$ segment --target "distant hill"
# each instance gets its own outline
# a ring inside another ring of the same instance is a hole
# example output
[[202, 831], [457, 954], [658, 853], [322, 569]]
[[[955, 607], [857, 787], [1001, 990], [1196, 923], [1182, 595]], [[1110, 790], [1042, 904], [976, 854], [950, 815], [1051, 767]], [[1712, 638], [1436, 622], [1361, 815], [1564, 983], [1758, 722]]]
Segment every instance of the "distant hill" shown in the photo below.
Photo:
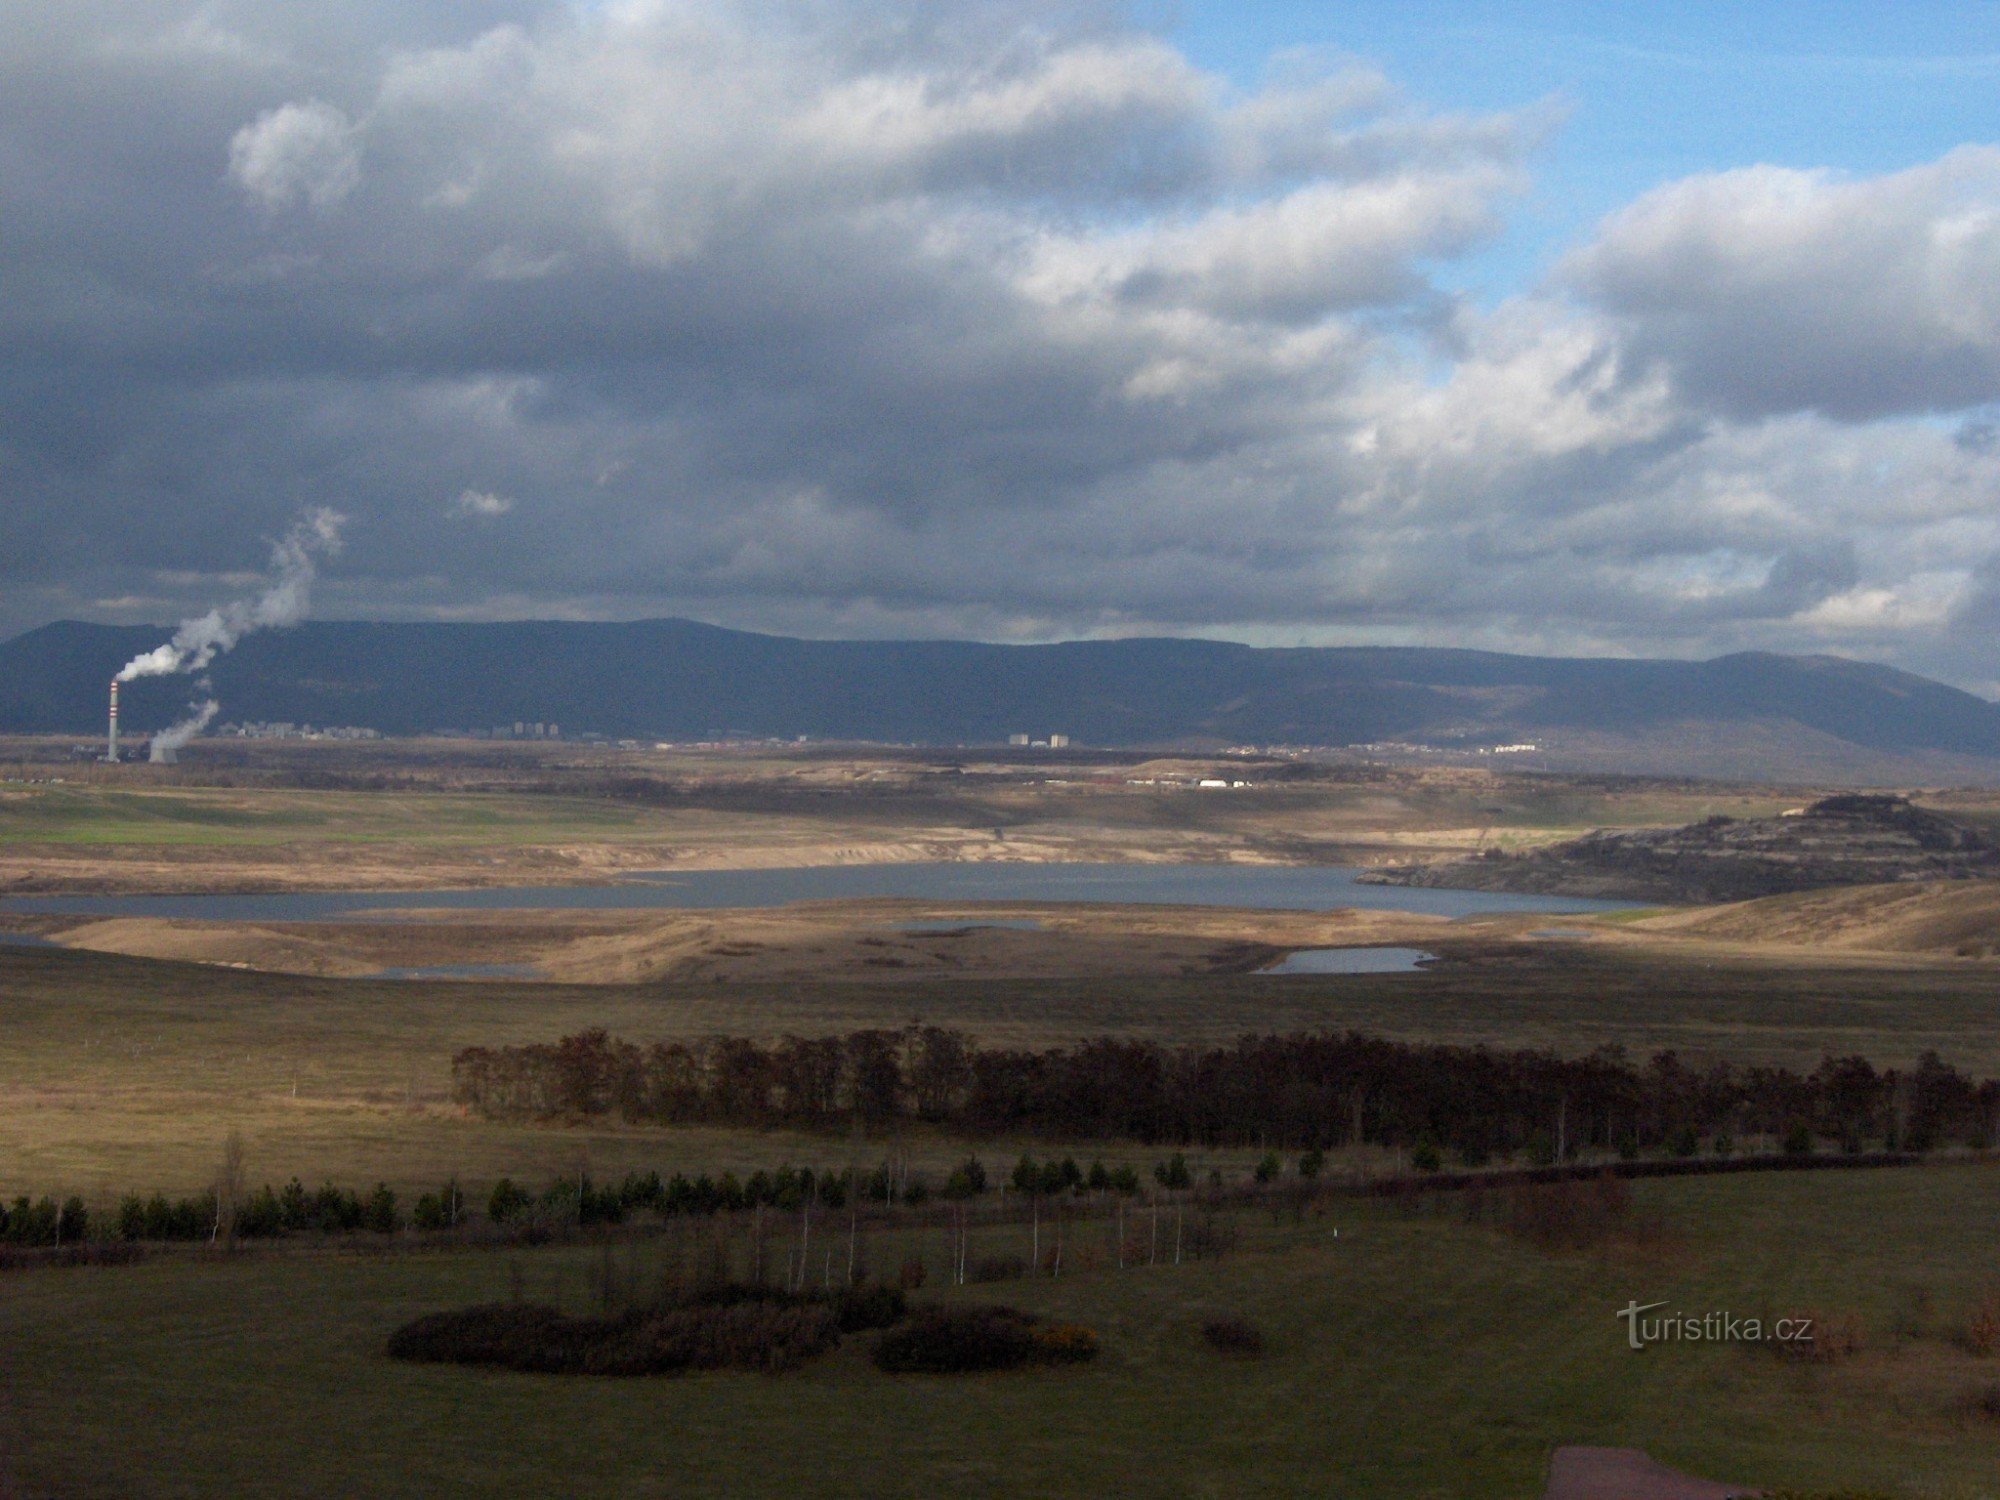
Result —
[[[957, 642], [814, 641], [738, 632], [676, 619], [628, 623], [397, 624], [322, 622], [254, 636], [212, 668], [225, 719], [369, 725], [391, 735], [542, 720], [575, 732], [685, 739], [730, 734], [953, 745], [1002, 743], [1010, 733], [1068, 733], [1079, 745], [1214, 748], [1235, 743], [1348, 745], [1395, 740], [1466, 749], [1539, 739], [1559, 762], [1566, 744], [1603, 763], [1652, 745], [1688, 768], [1748, 745], [1764, 760], [1807, 751], [1864, 765], [1917, 756], [2000, 767], [2000, 708], [1964, 691], [1890, 668], [1834, 658], [1745, 653], [1701, 661], [1542, 658], [1424, 648], [1259, 648], [1195, 639], [1136, 639], [1019, 647]], [[60, 622], [0, 643], [0, 731], [86, 734], [101, 728], [105, 681], [129, 657], [166, 639], [167, 629]], [[185, 678], [132, 683], [126, 694], [127, 724], [142, 733], [174, 719], [190, 695]]]

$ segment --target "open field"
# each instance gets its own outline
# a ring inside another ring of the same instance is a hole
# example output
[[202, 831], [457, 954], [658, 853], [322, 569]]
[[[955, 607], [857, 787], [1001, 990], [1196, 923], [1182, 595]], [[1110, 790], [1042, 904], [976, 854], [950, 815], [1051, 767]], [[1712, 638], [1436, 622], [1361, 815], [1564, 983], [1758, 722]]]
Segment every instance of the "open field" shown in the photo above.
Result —
[[[1803, 795], [1782, 789], [1236, 758], [1178, 761], [1102, 753], [1085, 759], [877, 751], [817, 754], [436, 746], [421, 741], [369, 747], [201, 745], [182, 767], [68, 765], [46, 759], [50, 747], [15, 742], [11, 779], [0, 781], [0, 891], [274, 890], [596, 882], [638, 869], [766, 866], [952, 859], [1368, 863], [1550, 842], [1600, 827], [1668, 825], [1714, 814], [1768, 816]], [[1232, 781], [1229, 788], [1198, 789], [1202, 776]]]
[[[1639, 1055], [1674, 1047], [1687, 1058], [1814, 1065], [1825, 1053], [1865, 1053], [1879, 1065], [1906, 1066], [1927, 1049], [1980, 1076], [2000, 1074], [2000, 974], [1984, 964], [1750, 962], [1700, 950], [1679, 960], [1617, 945], [1459, 941], [1433, 943], [1445, 962], [1414, 974], [1274, 977], [1253, 975], [611, 985], [317, 980], [96, 954], [0, 947], [0, 1187], [10, 1193], [76, 1191], [101, 1202], [131, 1188], [193, 1190], [211, 1179], [226, 1134], [244, 1133], [252, 1176], [429, 1187], [450, 1171], [480, 1183], [506, 1173], [550, 1176], [586, 1157], [596, 1172], [846, 1161], [852, 1142], [755, 1133], [542, 1128], [467, 1121], [447, 1102], [449, 1058], [462, 1047], [543, 1041], [595, 1025], [639, 1041], [719, 1035], [818, 1035], [921, 1021], [954, 1026], [996, 1045], [1054, 1044], [1103, 1033], [1216, 1044], [1249, 1032], [1348, 1027], [1399, 1039], [1553, 1047], [1569, 1055], [1616, 1043]], [[955, 1142], [913, 1142], [927, 1165], [948, 1165]]]
[[[881, 1376], [859, 1340], [796, 1375], [604, 1382], [393, 1365], [380, 1354], [388, 1330], [417, 1313], [524, 1292], [583, 1311], [608, 1256], [643, 1277], [667, 1240], [628, 1235], [616, 1245], [354, 1254], [293, 1244], [235, 1257], [170, 1252], [133, 1267], [7, 1273], [0, 1290], [0, 1494], [760, 1494], [1533, 1496], [1554, 1444], [1634, 1444], [1687, 1471], [1755, 1483], [1866, 1487], [1917, 1500], [2000, 1496], [2000, 1422], [1967, 1406], [2000, 1372], [1951, 1342], [1976, 1297], [1999, 1288], [2000, 1169], [1978, 1162], [1900, 1170], [1643, 1182], [1636, 1192], [1665, 1235], [1592, 1254], [1552, 1255], [1459, 1217], [1342, 1198], [1299, 1223], [1245, 1212], [1240, 1250], [1220, 1260], [1124, 1272], [1080, 1250], [1072, 1275], [934, 1294], [1017, 1304], [1098, 1328], [1105, 1355], [1085, 1368], [953, 1381]], [[448, 1097], [452, 1054], [602, 1028], [639, 1042], [946, 1024], [996, 1046], [1065, 1045], [1100, 1033], [1214, 1045], [1251, 1033], [1350, 1028], [1398, 1040], [1654, 1053], [1808, 1068], [1832, 1053], [1905, 1069], [1931, 1049], [1977, 1077], [2000, 1074], [2000, 966], [1979, 937], [1998, 910], [1973, 885], [1704, 911], [1446, 920], [1410, 914], [861, 899], [752, 910], [401, 913], [377, 923], [9, 917], [70, 947], [0, 946], [0, 1194], [79, 1194], [98, 1209], [130, 1191], [201, 1192], [239, 1134], [248, 1180], [428, 1190], [453, 1175], [477, 1198], [499, 1177], [872, 1166], [893, 1152], [935, 1177], [965, 1157], [968, 1143], [923, 1126], [871, 1137], [741, 1128], [509, 1123], [467, 1117]], [[1277, 763], [720, 753], [224, 747], [187, 765], [0, 783], [0, 891], [214, 891], [601, 883], [641, 869], [960, 859], [1353, 863], [1549, 841], [1585, 830], [1775, 813], [1809, 792]], [[1664, 1298], [1687, 1310], [1855, 1317], [1867, 1333], [1859, 1355], [1821, 1367], [1713, 1345], [1626, 1350], [1615, 1308]], [[1441, 961], [1413, 974], [1276, 977], [1248, 972], [1291, 948], [1383, 944], [1424, 947]], [[1148, 1168], [1167, 1147], [1008, 1138], [971, 1147], [993, 1168], [1025, 1149]], [[387, 967], [530, 964], [548, 980], [399, 981], [358, 977]], [[1198, 1338], [1203, 1319], [1247, 1315], [1272, 1339], [1262, 1360], [1224, 1359]], [[943, 1247], [900, 1229], [868, 1247], [878, 1267]], [[1259, 1151], [1191, 1154], [1239, 1180]], [[1253, 785], [1204, 791], [1169, 782], [1221, 769]], [[1334, 1167], [1401, 1165], [1377, 1147]]]
[[[1750, 1484], [1862, 1488], [1912, 1500], [1986, 1500], [2000, 1492], [2000, 1422], [1968, 1404], [2000, 1381], [2000, 1364], [1952, 1341], [1996, 1278], [1991, 1227], [2000, 1215], [2000, 1169], [1980, 1164], [1855, 1173], [1779, 1174], [1640, 1183], [1639, 1207], [1663, 1225], [1664, 1239], [1554, 1255], [1460, 1218], [1450, 1203], [1413, 1217], [1386, 1204], [1333, 1199], [1298, 1225], [1245, 1213], [1240, 1248], [1219, 1260], [1126, 1269], [1080, 1256], [1063, 1278], [923, 1292], [942, 1300], [1010, 1303], [1097, 1329], [1105, 1352], [1085, 1367], [973, 1377], [886, 1377], [866, 1362], [866, 1334], [796, 1374], [604, 1380], [395, 1364], [381, 1354], [388, 1332], [413, 1315], [514, 1293], [588, 1310], [602, 1266], [646, 1278], [668, 1245], [388, 1255], [166, 1256], [135, 1267], [14, 1274], [0, 1303], [0, 1478], [25, 1495], [827, 1495], [1021, 1495], [1534, 1497], [1558, 1443], [1635, 1445], [1688, 1472]], [[1805, 1314], [1859, 1330], [1859, 1352], [1826, 1364], [1786, 1362], [1752, 1345], [1683, 1343], [1630, 1351], [1616, 1310], [1633, 1301], [1767, 1318]], [[1198, 1335], [1207, 1318], [1248, 1317], [1269, 1340], [1259, 1359], [1218, 1355]], [[944, 1245], [905, 1234], [867, 1244], [873, 1265], [920, 1253], [941, 1271]], [[974, 1252], [1014, 1248], [1015, 1227]]]

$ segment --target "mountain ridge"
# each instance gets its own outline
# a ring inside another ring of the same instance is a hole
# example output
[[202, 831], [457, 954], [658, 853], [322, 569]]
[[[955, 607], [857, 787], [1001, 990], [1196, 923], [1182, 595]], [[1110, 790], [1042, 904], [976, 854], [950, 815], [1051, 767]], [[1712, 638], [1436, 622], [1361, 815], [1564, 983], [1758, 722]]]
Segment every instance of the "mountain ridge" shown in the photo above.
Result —
[[[1077, 743], [1112, 747], [1413, 742], [1472, 749], [1539, 733], [1640, 737], [1686, 725], [1791, 726], [1880, 755], [1942, 755], [2000, 761], [2000, 705], [1899, 669], [1835, 657], [1746, 652], [1705, 659], [1531, 657], [1447, 647], [1260, 647], [1201, 639], [1150, 637], [1019, 645], [955, 641], [807, 640], [667, 619], [631, 622], [394, 623], [321, 621], [253, 636], [210, 668], [225, 719], [366, 725], [393, 735], [541, 720], [575, 732], [685, 739], [727, 735], [928, 744], [1002, 743], [1010, 733], [1069, 734]], [[102, 726], [105, 682], [127, 659], [167, 638], [168, 628], [61, 621], [0, 642], [0, 731], [91, 734]], [[127, 684], [125, 720], [134, 734], [160, 728], [182, 713], [195, 684], [175, 678]]]

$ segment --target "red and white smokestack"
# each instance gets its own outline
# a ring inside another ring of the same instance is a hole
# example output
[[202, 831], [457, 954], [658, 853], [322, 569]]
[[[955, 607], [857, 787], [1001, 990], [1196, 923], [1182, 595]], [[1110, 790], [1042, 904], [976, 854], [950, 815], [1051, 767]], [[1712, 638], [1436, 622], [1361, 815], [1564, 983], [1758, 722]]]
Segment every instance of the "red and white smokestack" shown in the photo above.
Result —
[[110, 682], [108, 745], [107, 761], [114, 764], [119, 762], [119, 681], [115, 678]]

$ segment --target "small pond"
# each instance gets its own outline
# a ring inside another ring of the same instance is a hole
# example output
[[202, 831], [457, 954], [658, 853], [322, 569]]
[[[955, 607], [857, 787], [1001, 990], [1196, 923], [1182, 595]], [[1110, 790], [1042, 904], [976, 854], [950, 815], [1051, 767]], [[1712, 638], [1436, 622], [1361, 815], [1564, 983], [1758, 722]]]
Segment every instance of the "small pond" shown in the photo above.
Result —
[[1438, 956], [1423, 950], [1405, 947], [1383, 946], [1296, 950], [1280, 962], [1256, 972], [1268, 975], [1373, 974], [1413, 972]]

